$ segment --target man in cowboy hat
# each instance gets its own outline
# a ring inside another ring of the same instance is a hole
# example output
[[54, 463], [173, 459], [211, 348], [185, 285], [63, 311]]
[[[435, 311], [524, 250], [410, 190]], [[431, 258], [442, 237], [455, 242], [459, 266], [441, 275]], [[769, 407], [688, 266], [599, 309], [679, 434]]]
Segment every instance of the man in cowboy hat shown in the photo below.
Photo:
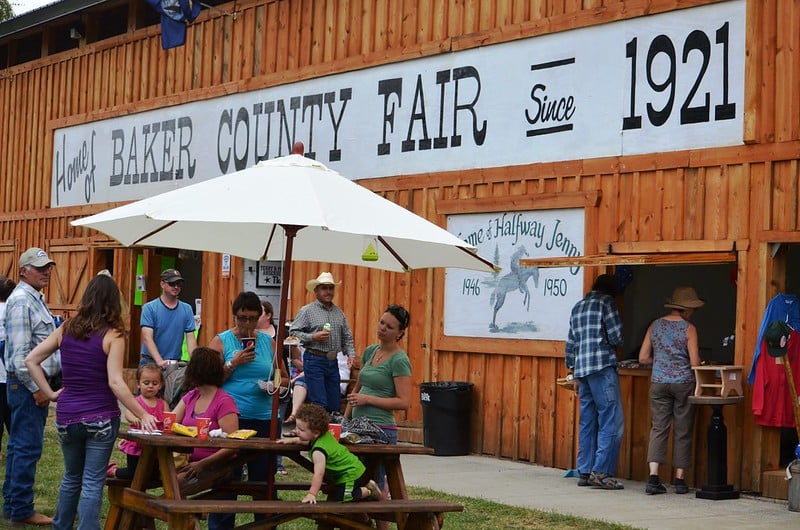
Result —
[[[48, 308], [41, 291], [48, 285], [55, 262], [41, 248], [33, 247], [25, 251], [19, 259], [19, 283], [7, 300], [5, 321], [6, 339], [7, 398], [11, 414], [11, 425], [7, 449], [5, 481], [3, 487], [3, 516], [14, 523], [41, 526], [51, 525], [51, 517], [36, 512], [34, 508], [34, 487], [36, 468], [42, 453], [44, 429], [48, 414], [49, 400], [32, 379], [24, 362], [25, 357], [40, 343], [56, 330], [55, 319]], [[43, 366], [48, 377], [55, 376], [61, 372], [60, 353], [56, 351]]]
[[355, 356], [353, 336], [343, 311], [332, 302], [337, 284], [330, 272], [323, 272], [316, 278], [308, 281], [306, 285], [307, 290], [315, 294], [316, 300], [299, 310], [289, 330], [289, 334], [298, 337], [305, 347], [303, 363], [305, 380], [307, 389], [307, 401], [321, 405], [330, 412], [341, 410], [340, 393], [340, 379], [337, 356], [340, 351], [348, 355], [351, 363]]

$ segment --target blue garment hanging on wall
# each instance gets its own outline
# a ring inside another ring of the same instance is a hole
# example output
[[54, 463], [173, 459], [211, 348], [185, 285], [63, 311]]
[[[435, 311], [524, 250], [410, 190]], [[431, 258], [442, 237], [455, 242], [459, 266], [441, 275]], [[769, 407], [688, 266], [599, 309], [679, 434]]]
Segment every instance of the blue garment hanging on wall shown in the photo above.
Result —
[[787, 322], [789, 326], [796, 330], [800, 330], [800, 300], [797, 296], [793, 295], [778, 294], [769, 302], [764, 314], [759, 332], [750, 372], [748, 376], [748, 382], [752, 385], [755, 380], [757, 362], [760, 355], [762, 341], [765, 330], [769, 323], [775, 320], [782, 320]]
[[161, 35], [162, 47], [164, 50], [184, 45], [186, 40], [187, 23], [195, 20], [200, 13], [201, 9], [201, 3], [197, 0], [146, 0], [149, 5], [158, 13], [161, 15]]

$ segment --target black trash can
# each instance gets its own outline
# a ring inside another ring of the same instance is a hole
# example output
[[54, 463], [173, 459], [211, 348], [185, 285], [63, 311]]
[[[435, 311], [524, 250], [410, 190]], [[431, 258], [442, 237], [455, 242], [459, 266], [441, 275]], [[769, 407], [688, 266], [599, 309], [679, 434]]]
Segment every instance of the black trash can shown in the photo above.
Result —
[[423, 416], [423, 431], [424, 445], [434, 449], [434, 454], [438, 456], [453, 456], [469, 454], [471, 398], [473, 384], [468, 382], [422, 382], [420, 389], [420, 398]]

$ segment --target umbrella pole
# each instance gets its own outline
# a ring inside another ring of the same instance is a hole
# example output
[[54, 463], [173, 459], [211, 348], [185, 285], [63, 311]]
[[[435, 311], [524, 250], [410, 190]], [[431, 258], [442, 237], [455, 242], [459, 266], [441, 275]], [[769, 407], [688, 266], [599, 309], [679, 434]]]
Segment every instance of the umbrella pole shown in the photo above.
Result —
[[[285, 339], [287, 331], [285, 324], [287, 320], [288, 304], [288, 294], [291, 278], [291, 271], [293, 244], [296, 233], [303, 227], [295, 225], [281, 225], [284, 230], [286, 238], [286, 245], [283, 266], [279, 313], [279, 324], [276, 337], [277, 341], [276, 346], [277, 351], [274, 357], [274, 370], [280, 370], [279, 359], [283, 359], [283, 343]], [[272, 398], [272, 420], [270, 423], [270, 438], [274, 440], [278, 438], [278, 425], [279, 391]]]
[[[277, 351], [273, 358], [274, 362], [274, 370], [280, 370], [279, 357], [283, 359], [283, 344], [287, 331], [285, 324], [287, 311], [289, 284], [290, 286], [293, 244], [296, 234], [304, 226], [298, 225], [280, 225], [284, 230], [286, 241], [282, 274], [279, 314], [279, 324], [276, 336], [277, 341], [276, 347], [280, 352], [279, 356]], [[270, 426], [270, 438], [274, 440], [278, 439], [278, 429], [279, 389], [277, 389], [272, 401], [272, 412]], [[304, 144], [298, 141], [293, 144], [292, 154], [304, 155]], [[268, 476], [274, 476], [271, 472]], [[270, 499], [272, 493], [270, 490]]]

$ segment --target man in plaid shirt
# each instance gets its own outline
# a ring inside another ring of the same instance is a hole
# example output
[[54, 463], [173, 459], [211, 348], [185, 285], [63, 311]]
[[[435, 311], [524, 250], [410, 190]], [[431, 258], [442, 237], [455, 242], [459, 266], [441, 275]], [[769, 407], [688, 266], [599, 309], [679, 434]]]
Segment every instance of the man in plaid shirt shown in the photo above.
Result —
[[337, 357], [340, 351], [348, 356], [348, 367], [352, 367], [352, 361], [355, 357], [353, 334], [343, 311], [333, 303], [336, 283], [331, 272], [323, 272], [315, 279], [309, 280], [306, 285], [307, 291], [315, 295], [316, 300], [302, 307], [298, 312], [290, 327], [289, 334], [298, 337], [305, 347], [303, 358], [304, 377], [307, 390], [307, 402], [319, 404], [329, 412], [341, 411], [340, 376]]
[[[7, 300], [5, 321], [6, 337], [5, 366], [8, 374], [7, 385], [7, 397], [11, 415], [11, 426], [7, 448], [6, 473], [3, 489], [3, 516], [13, 522], [39, 526], [51, 525], [51, 517], [36, 512], [34, 508], [34, 487], [36, 468], [43, 449], [43, 437], [50, 401], [32, 379], [24, 363], [25, 358], [33, 348], [55, 331], [56, 323], [45, 302], [41, 290], [48, 285], [55, 262], [41, 248], [31, 247], [23, 253], [19, 261], [19, 283]], [[61, 373], [60, 352], [56, 351], [42, 366], [49, 378]]]
[[565, 355], [566, 366], [574, 379], [574, 385], [579, 397], [580, 409], [577, 467], [580, 475], [578, 486], [593, 486], [610, 490], [623, 489], [623, 485], [614, 478], [623, 432], [624, 422], [617, 365], [616, 347], [622, 342], [622, 325], [614, 298], [616, 287], [615, 278], [604, 273], [596, 279], [590, 292], [574, 306], [571, 315]]

